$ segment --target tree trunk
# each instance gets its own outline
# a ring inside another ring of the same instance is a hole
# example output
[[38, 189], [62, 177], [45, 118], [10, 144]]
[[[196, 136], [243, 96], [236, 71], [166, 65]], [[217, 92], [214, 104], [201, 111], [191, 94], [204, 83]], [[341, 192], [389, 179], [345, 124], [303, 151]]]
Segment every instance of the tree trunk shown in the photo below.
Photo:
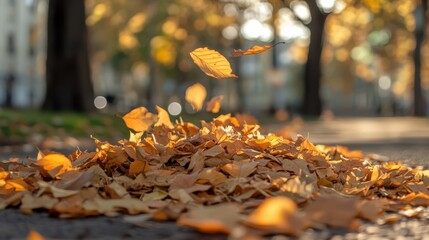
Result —
[[46, 94], [42, 109], [58, 111], [62, 110], [86, 112], [93, 111], [94, 107], [93, 102], [94, 96], [89, 64], [87, 34], [84, 0], [75, 0], [71, 1], [57, 0], [49, 0], [48, 25], [47, 48], [46, 77]]
[[327, 15], [321, 12], [317, 6], [316, 1], [312, 0], [307, 0], [309, 7], [312, 19], [308, 26], [311, 33], [307, 62], [305, 66], [304, 79], [304, 97], [303, 101], [302, 112], [304, 115], [319, 116], [322, 111], [322, 103], [320, 95], [321, 75], [321, 55], [323, 48], [323, 35], [324, 27]]
[[422, 89], [421, 82], [421, 48], [424, 40], [425, 32], [425, 25], [426, 19], [425, 15], [427, 8], [427, 0], [422, 0], [422, 3], [416, 7], [415, 14], [416, 25], [415, 32], [415, 37], [416, 45], [415, 50], [413, 55], [414, 61], [415, 70], [414, 75], [414, 105], [413, 114], [416, 116], [426, 116], [426, 104]]

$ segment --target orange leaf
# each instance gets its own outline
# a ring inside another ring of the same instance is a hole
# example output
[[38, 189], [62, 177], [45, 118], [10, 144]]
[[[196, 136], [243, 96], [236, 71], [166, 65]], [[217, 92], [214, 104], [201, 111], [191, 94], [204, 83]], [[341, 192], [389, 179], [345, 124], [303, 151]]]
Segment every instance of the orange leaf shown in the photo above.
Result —
[[197, 83], [187, 88], [185, 98], [187, 102], [191, 104], [196, 111], [202, 110], [201, 109], [202, 107], [207, 94], [206, 88], [202, 85], [199, 83]]
[[194, 50], [190, 54], [195, 64], [207, 75], [218, 79], [233, 78], [237, 78], [237, 76], [233, 74], [230, 64], [226, 58], [218, 52], [214, 50], [209, 49], [205, 47], [206, 48], [199, 48]]
[[416, 206], [429, 206], [429, 195], [427, 195], [421, 192], [417, 193], [411, 192], [413, 193], [411, 193], [400, 199], [400, 201], [411, 204], [411, 205]]
[[146, 162], [141, 160], [138, 160], [131, 162], [128, 175], [134, 177], [143, 172], [146, 166]]
[[29, 240], [43, 240], [45, 239], [41, 234], [34, 230], [31, 230], [28, 234], [26, 239]]
[[240, 57], [246, 55], [258, 54], [262, 52], [266, 51], [281, 43], [285, 44], [284, 43], [286, 42], [279, 42], [273, 45], [260, 46], [256, 45], [245, 51], [244, 51], [240, 49], [236, 50], [235, 48], [231, 53], [231, 57]]
[[72, 167], [71, 161], [65, 155], [58, 153], [50, 153], [48, 154], [47, 154], [42, 158], [36, 161], [36, 164], [40, 166], [41, 168], [41, 172], [45, 177], [49, 177], [54, 178], [61, 174], [65, 172]]
[[281, 233], [294, 235], [298, 235], [302, 231], [304, 224], [303, 220], [298, 216], [298, 208], [295, 202], [291, 199], [284, 197], [281, 196], [269, 198], [263, 201], [260, 206], [247, 217], [244, 221], [249, 225], [261, 229], [265, 230], [271, 233]]
[[122, 117], [122, 118], [127, 126], [129, 128], [137, 132], [142, 132], [146, 131], [157, 121], [157, 117], [156, 115], [151, 113], [144, 107], [139, 107], [134, 109]]
[[223, 99], [223, 97], [221, 94], [220, 96], [216, 96], [212, 98], [208, 103], [207, 101], [206, 107], [206, 111], [208, 111], [214, 113], [218, 113], [221, 107], [221, 103]]

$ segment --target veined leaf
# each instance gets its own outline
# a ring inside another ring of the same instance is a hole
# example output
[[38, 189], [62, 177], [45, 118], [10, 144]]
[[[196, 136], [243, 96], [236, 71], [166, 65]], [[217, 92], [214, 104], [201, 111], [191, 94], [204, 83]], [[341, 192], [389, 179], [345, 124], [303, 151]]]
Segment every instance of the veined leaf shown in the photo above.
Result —
[[229, 61], [222, 55], [218, 52], [214, 50], [209, 49], [205, 47], [206, 48], [199, 48], [194, 50], [190, 54], [195, 64], [207, 75], [218, 79], [233, 78], [238, 78], [232, 71]]

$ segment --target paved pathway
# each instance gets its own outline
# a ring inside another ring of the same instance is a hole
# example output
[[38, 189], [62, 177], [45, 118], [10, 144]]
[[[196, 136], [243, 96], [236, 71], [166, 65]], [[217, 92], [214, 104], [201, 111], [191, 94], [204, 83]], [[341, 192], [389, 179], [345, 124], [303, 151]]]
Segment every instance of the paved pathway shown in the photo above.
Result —
[[[327, 144], [336, 144], [345, 145], [353, 149], [360, 149], [367, 153], [371, 152], [381, 154], [393, 160], [400, 160], [415, 165], [422, 165], [429, 169], [429, 119], [403, 118], [360, 118], [358, 119], [342, 119], [326, 121], [310, 122], [303, 124], [296, 128], [297, 132], [305, 136], [309, 136], [312, 143]], [[0, 212], [0, 239], [24, 239], [30, 230], [37, 230], [45, 236], [55, 239], [203, 239], [227, 239], [223, 236], [215, 235], [201, 235], [191, 230], [179, 227], [172, 223], [161, 223], [149, 222], [146, 229], [124, 223], [121, 217], [113, 218], [102, 217], [78, 219], [57, 219], [48, 217], [46, 213], [37, 213], [30, 216], [23, 215], [17, 209], [8, 209]], [[358, 233], [348, 233], [344, 230], [333, 230], [323, 229], [306, 231], [301, 239], [425, 239], [429, 240], [429, 213], [426, 209], [424, 219], [401, 221], [392, 225], [384, 225], [364, 224]], [[28, 156], [35, 158], [36, 151], [32, 146], [27, 146], [25, 151], [8, 147], [0, 148], [0, 161], [13, 156], [23, 157]], [[275, 236], [270, 239], [281, 240], [290, 238], [280, 236]], [[269, 127], [270, 130], [277, 130], [282, 126], [274, 125]], [[86, 149], [84, 145], [80, 148]]]

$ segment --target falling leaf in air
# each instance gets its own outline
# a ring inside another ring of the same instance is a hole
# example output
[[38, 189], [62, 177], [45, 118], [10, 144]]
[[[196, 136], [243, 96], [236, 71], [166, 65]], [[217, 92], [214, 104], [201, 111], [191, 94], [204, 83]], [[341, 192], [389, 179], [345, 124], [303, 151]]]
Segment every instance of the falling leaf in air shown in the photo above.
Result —
[[144, 107], [139, 107], [134, 109], [122, 117], [122, 118], [127, 126], [129, 128], [137, 132], [142, 132], [147, 131], [156, 121], [157, 123], [157, 117], [155, 114], [151, 113]]
[[214, 113], [218, 113], [221, 107], [221, 103], [224, 97], [221, 95], [213, 97], [208, 103], [207, 101], [206, 107], [206, 111]]
[[279, 44], [285, 44], [285, 42], [279, 42], [273, 45], [260, 46], [256, 45], [244, 51], [240, 49], [236, 50], [235, 48], [231, 53], [231, 57], [240, 57], [246, 55], [258, 54], [260, 53], [268, 50]]
[[232, 71], [229, 61], [222, 55], [218, 52], [214, 50], [209, 49], [205, 47], [206, 48], [199, 48], [194, 50], [190, 54], [195, 64], [207, 75], [218, 79], [233, 78], [238, 78]]
[[197, 83], [187, 88], [185, 98], [186, 101], [191, 104], [194, 109], [194, 110], [198, 111], [201, 110], [207, 94], [206, 88], [202, 85], [199, 83]]

